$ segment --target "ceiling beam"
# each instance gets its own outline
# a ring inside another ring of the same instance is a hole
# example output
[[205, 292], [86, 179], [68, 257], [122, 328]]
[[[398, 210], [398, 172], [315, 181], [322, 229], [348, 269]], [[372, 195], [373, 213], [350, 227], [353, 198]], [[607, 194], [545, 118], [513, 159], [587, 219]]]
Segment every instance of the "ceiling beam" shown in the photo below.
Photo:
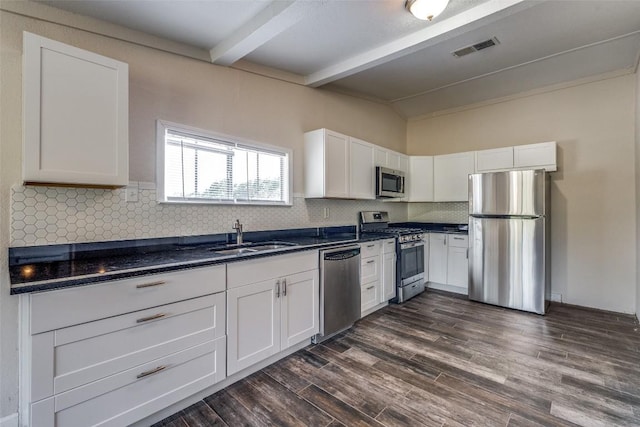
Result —
[[312, 73], [305, 77], [305, 84], [312, 87], [318, 87], [410, 54], [485, 25], [515, 13], [531, 7], [540, 3], [521, 0], [490, 0], [449, 18], [429, 25], [423, 29], [386, 44], [354, 56], [348, 59]]
[[247, 23], [242, 26], [229, 37], [211, 49], [209, 52], [212, 63], [228, 66], [239, 60], [276, 36], [312, 14], [312, 13], [325, 2], [297, 0], [273, 0]]

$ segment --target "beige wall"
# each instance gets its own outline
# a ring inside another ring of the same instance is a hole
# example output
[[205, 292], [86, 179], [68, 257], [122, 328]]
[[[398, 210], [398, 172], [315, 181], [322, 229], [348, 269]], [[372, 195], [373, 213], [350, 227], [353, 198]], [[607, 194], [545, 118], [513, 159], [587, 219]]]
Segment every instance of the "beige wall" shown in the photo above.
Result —
[[558, 142], [558, 172], [552, 174], [551, 237], [552, 263], [552, 292], [562, 294], [563, 302], [629, 313], [635, 312], [636, 255], [636, 237], [634, 142], [635, 75], [620, 77], [525, 97], [426, 119], [409, 121], [407, 132], [407, 148], [410, 155], [426, 155], [482, 149], [554, 140]]
[[[0, 296], [0, 419], [17, 411], [18, 385], [18, 297], [10, 296], [7, 266], [7, 249], [10, 244], [9, 227], [10, 186], [20, 183], [21, 142], [22, 138], [21, 97], [21, 74], [22, 34], [24, 30], [127, 62], [130, 68], [130, 180], [135, 181], [155, 181], [155, 120], [159, 118], [293, 149], [294, 153], [294, 193], [302, 193], [302, 135], [304, 131], [324, 127], [348, 134], [394, 150], [404, 151], [406, 139], [406, 121], [385, 105], [317, 89], [313, 89], [230, 69], [50, 23], [24, 17], [0, 10], [0, 39], [2, 55], [0, 65], [0, 90], [2, 94], [0, 108]], [[354, 203], [354, 224], [358, 209]]]

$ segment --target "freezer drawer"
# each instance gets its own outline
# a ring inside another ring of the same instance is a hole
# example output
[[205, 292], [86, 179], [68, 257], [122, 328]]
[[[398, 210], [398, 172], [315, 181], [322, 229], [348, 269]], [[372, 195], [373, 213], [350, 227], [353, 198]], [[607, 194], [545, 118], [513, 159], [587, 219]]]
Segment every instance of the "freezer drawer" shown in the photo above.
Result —
[[469, 258], [469, 299], [496, 305], [544, 314], [546, 289], [544, 248], [545, 242], [545, 218], [532, 219], [502, 218], [480, 218], [470, 217], [469, 230], [470, 247]]
[[538, 216], [545, 215], [545, 207], [546, 175], [544, 170], [520, 170], [518, 171], [511, 171], [476, 174], [469, 175], [469, 214], [477, 216]]

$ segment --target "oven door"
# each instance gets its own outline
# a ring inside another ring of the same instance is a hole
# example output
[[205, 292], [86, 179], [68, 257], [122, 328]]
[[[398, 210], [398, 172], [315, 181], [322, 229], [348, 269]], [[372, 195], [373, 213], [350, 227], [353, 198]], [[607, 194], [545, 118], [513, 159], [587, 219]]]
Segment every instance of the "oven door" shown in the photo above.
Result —
[[424, 279], [424, 251], [425, 249], [423, 240], [418, 242], [404, 243], [400, 245], [400, 261], [399, 265], [400, 269], [400, 286], [404, 286], [415, 281]]

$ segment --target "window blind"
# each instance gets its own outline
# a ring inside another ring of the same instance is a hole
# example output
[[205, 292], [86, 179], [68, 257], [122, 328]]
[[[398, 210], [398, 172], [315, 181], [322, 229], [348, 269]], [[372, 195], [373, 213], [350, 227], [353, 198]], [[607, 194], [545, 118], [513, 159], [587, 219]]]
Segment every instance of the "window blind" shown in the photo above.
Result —
[[289, 153], [249, 144], [233, 142], [166, 127], [164, 138], [164, 193], [166, 201], [198, 201], [203, 202], [285, 204], [289, 203]]

